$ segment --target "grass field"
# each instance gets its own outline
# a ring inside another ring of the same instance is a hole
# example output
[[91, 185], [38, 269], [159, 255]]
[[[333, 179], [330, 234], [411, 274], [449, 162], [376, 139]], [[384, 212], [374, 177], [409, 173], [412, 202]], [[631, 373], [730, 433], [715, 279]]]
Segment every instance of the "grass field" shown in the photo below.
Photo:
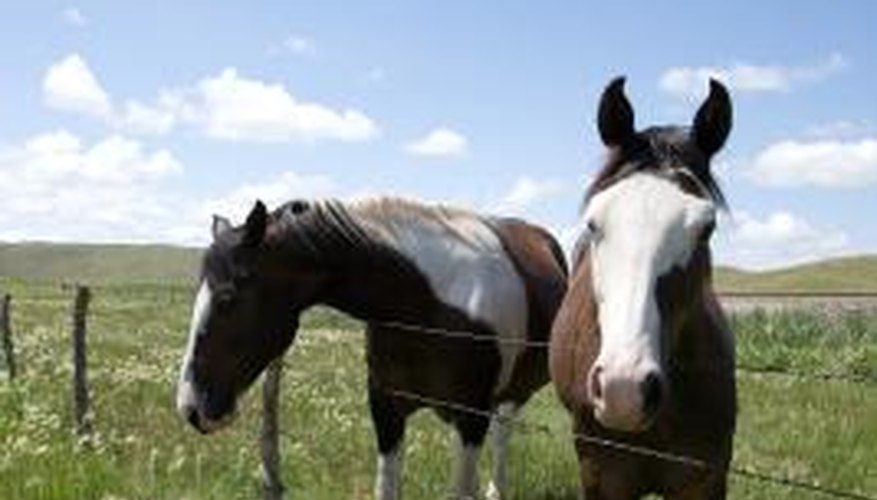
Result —
[[761, 292], [770, 293], [809, 292], [877, 292], [877, 256], [854, 256], [837, 258], [775, 270], [755, 272], [731, 268], [719, 268], [716, 274], [716, 283], [719, 291]]
[[[13, 324], [22, 376], [13, 384], [0, 380], [0, 499], [102, 499], [255, 498], [259, 491], [257, 390], [245, 399], [239, 421], [230, 430], [205, 438], [190, 430], [173, 409], [177, 363], [185, 340], [192, 290], [185, 286], [133, 285], [96, 287], [89, 332], [90, 371], [96, 438], [92, 446], [81, 446], [71, 432], [69, 314], [73, 293], [53, 285], [0, 278], [0, 290], [13, 294]], [[740, 364], [750, 367], [870, 378], [868, 383], [811, 380], [787, 376], [739, 373], [740, 409], [734, 465], [877, 497], [877, 313], [853, 313], [831, 317], [812, 314], [750, 314], [734, 319]], [[307, 316], [297, 344], [287, 355], [282, 390], [281, 419], [284, 481], [294, 499], [371, 499], [374, 448], [365, 395], [362, 344], [356, 323], [324, 310]], [[514, 499], [575, 499], [577, 486], [575, 458], [566, 431], [569, 421], [548, 387], [526, 408], [523, 419], [556, 428], [556, 435], [525, 433], [514, 436], [510, 466]], [[425, 411], [412, 420], [408, 435], [404, 495], [408, 499], [442, 499], [450, 480], [451, 433]], [[784, 499], [825, 498], [810, 493], [734, 477], [731, 486], [731, 499]]]
[[[31, 280], [99, 283], [103, 284], [166, 283], [188, 284], [192, 282], [200, 257], [201, 249], [159, 245], [122, 245], [35, 243], [0, 243], [0, 276]], [[715, 280], [719, 291], [731, 291], [783, 293], [790, 292], [877, 292], [877, 255], [843, 257], [781, 269], [755, 272], [720, 266], [717, 270]]]

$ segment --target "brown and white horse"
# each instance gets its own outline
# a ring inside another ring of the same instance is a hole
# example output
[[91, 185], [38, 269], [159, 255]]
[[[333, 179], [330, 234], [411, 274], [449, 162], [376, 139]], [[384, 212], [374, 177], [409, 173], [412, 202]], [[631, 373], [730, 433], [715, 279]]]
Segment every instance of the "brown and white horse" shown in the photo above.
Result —
[[[273, 359], [281, 355], [294, 339], [300, 313], [315, 304], [326, 304], [367, 322], [368, 397], [379, 451], [375, 492], [378, 499], [398, 499], [406, 418], [421, 407], [430, 406], [459, 432], [459, 450], [454, 496], [473, 499], [478, 493], [477, 460], [490, 420], [435, 400], [498, 414], [492, 436], [495, 457], [490, 497], [506, 498], [505, 452], [509, 435], [509, 418], [534, 392], [549, 381], [547, 349], [527, 346], [524, 341], [547, 342], [551, 325], [566, 289], [566, 264], [555, 240], [546, 231], [518, 220], [486, 218], [464, 210], [385, 198], [352, 203], [333, 201], [294, 201], [269, 214], [259, 201], [242, 226], [234, 227], [224, 218], [214, 219], [214, 240], [204, 255], [200, 289], [195, 302], [188, 346], [181, 367], [177, 404], [181, 414], [202, 433], [217, 430], [230, 420], [237, 399]], [[475, 337], [430, 335], [433, 329], [470, 333]]]
[[[736, 409], [733, 338], [712, 288], [709, 242], [723, 198], [710, 169], [710, 159], [723, 145], [731, 129], [732, 112], [729, 94], [719, 82], [710, 81], [710, 94], [697, 113], [691, 127], [655, 127], [636, 132], [633, 110], [623, 91], [624, 78], [615, 79], [604, 91], [598, 113], [599, 133], [609, 149], [609, 159], [589, 190], [583, 220], [585, 228], [578, 245], [568, 291], [553, 327], [550, 356], [551, 376], [561, 400], [573, 416], [583, 492], [586, 499], [632, 499], [654, 492], [675, 499], [725, 499], [727, 469], [731, 458]], [[700, 462], [687, 464], [598, 444], [597, 438], [691, 458]]]

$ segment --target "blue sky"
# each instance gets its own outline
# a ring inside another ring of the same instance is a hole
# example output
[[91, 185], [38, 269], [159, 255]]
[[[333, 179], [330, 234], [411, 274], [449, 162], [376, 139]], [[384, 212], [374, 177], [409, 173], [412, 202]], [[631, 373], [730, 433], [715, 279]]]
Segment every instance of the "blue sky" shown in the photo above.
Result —
[[722, 222], [716, 245], [719, 262], [758, 268], [780, 266], [834, 255], [877, 252], [877, 64], [873, 59], [875, 2], [678, 2], [671, 9], [658, 2], [291, 2], [14, 2], [0, 9], [0, 240], [157, 242], [204, 244], [212, 211], [241, 218], [257, 196], [272, 205], [294, 197], [355, 197], [390, 194], [461, 204], [487, 212], [519, 215], [549, 227], [567, 244], [574, 236], [581, 196], [604, 154], [593, 123], [599, 93], [610, 78], [624, 73], [639, 125], [689, 122], [712, 74], [729, 84], [735, 104], [735, 129], [714, 165], [730, 200], [733, 215]]

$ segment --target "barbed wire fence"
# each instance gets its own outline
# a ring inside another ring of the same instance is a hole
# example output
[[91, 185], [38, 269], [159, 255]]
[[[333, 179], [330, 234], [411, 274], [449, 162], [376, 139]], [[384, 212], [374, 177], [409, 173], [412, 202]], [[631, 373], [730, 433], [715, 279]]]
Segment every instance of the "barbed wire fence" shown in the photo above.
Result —
[[8, 380], [13, 381], [17, 375], [14, 344], [11, 323], [11, 295], [7, 294], [3, 294], [0, 303], [0, 341], [2, 345]]
[[[278, 424], [279, 398], [283, 361], [279, 358], [269, 365], [262, 382], [262, 416], [259, 443], [260, 448], [263, 498], [273, 500], [282, 498], [284, 489], [281, 479], [279, 435], [285, 434]], [[86, 382], [86, 328], [89, 303], [92, 297], [89, 287], [77, 285], [73, 309], [72, 336], [74, 409], [77, 434], [87, 436], [92, 432], [93, 418]], [[715, 469], [716, 466], [695, 458], [574, 432], [518, 417], [511, 420], [511, 425], [522, 433], [537, 433], [558, 438], [570, 438], [608, 449], [703, 469]], [[835, 498], [858, 500], [877, 500], [877, 494], [856, 492], [737, 466], [732, 463], [727, 473], [749, 480], [771, 484]], [[423, 335], [482, 342], [506, 343], [528, 348], [548, 349], [551, 342], [520, 339], [504, 339], [491, 335], [398, 322], [382, 322], [383, 326], [416, 332]], [[869, 385], [877, 384], [877, 378], [866, 374], [845, 374], [793, 371], [770, 367], [738, 365], [735, 371], [748, 374], [786, 377], [809, 381], [834, 381]], [[442, 408], [488, 419], [502, 418], [492, 412], [408, 391], [390, 390], [395, 396], [409, 399], [434, 408]], [[6, 331], [11, 336], [9, 305], [11, 297], [6, 293], [0, 302], [0, 330], [4, 331], [3, 345], [6, 352]], [[352, 335], [343, 339], [335, 338], [331, 342], [351, 342], [362, 343], [361, 337]], [[14, 355], [6, 354], [7, 369], [14, 377]], [[101, 399], [109, 395], [105, 394], [96, 396]], [[117, 392], [122, 387], [116, 387], [111, 392]]]
[[[722, 467], [695, 458], [590, 435], [572, 432], [568, 429], [559, 429], [546, 424], [533, 422], [517, 417], [508, 422], [519, 431], [526, 433], [538, 433], [558, 438], [568, 437], [599, 447], [706, 470], [725, 471]], [[732, 464], [726, 469], [729, 474], [750, 480], [798, 490], [830, 497], [857, 500], [877, 500], [877, 494], [866, 494], [773, 474]], [[423, 335], [482, 342], [503, 343], [538, 349], [548, 349], [551, 342], [520, 339], [497, 338], [493, 335], [392, 321], [379, 323], [386, 327], [416, 332]], [[788, 377], [809, 381], [837, 381], [869, 385], [877, 383], [877, 379], [866, 375], [855, 375], [828, 373], [812, 373], [784, 370], [776, 368], [739, 365], [734, 370], [747, 374]], [[442, 408], [487, 419], [499, 419], [503, 418], [493, 412], [409, 391], [390, 389], [389, 394], [414, 401], [433, 408]], [[351, 335], [344, 339], [333, 339], [331, 343], [346, 342], [362, 343], [362, 339]]]

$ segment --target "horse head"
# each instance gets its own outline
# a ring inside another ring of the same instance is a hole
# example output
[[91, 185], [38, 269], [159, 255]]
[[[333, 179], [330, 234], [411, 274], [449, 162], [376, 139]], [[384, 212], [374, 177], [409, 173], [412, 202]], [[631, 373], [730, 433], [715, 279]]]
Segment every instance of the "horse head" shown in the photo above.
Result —
[[649, 427], [668, 395], [668, 374], [680, 329], [710, 274], [709, 241], [715, 225], [717, 211], [725, 203], [710, 171], [710, 159], [722, 147], [731, 129], [732, 113], [728, 92], [720, 83], [711, 80], [709, 96], [697, 112], [690, 127], [669, 126], [635, 130], [633, 108], [623, 92], [624, 78], [617, 78], [605, 89], [599, 106], [598, 121], [600, 136], [609, 150], [609, 160], [589, 191], [584, 216], [584, 232], [579, 242], [581, 271], [588, 273], [587, 283], [596, 316], [593, 329], [598, 337], [595, 358], [586, 375], [586, 397], [596, 419], [607, 428], [624, 431], [640, 431]]
[[[193, 307], [188, 344], [181, 364], [177, 395], [177, 405], [179, 413], [201, 432], [212, 432], [229, 423], [234, 412], [238, 396], [246, 390], [271, 361], [281, 355], [294, 339], [300, 312], [314, 301], [324, 276], [309, 259], [296, 259], [287, 242], [279, 237], [284, 224], [276, 214], [269, 214], [264, 204], [257, 202], [242, 226], [234, 227], [226, 218], [214, 217], [212, 242], [203, 255], [199, 289]], [[307, 205], [300, 202], [298, 213], [307, 211]]]

